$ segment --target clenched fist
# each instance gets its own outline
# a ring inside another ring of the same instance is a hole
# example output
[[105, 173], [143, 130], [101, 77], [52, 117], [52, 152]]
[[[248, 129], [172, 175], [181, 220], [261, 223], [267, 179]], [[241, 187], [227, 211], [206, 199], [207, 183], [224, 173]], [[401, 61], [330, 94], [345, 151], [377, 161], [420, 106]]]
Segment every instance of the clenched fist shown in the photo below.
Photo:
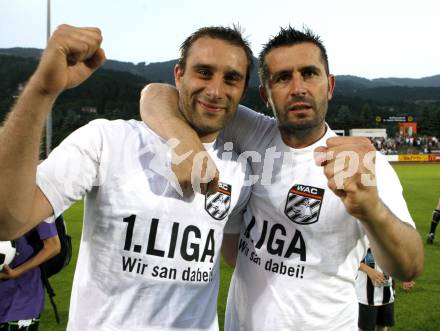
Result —
[[80, 28], [67, 25], [60, 25], [51, 37], [43, 54], [39, 65], [32, 79], [32, 83], [44, 94], [57, 96], [65, 90], [77, 86], [85, 80], [97, 69], [105, 62], [105, 55], [104, 51], [101, 47], [102, 38], [101, 31], [97, 28]]
[[368, 138], [358, 137], [333, 137], [327, 140], [327, 147], [319, 147], [315, 149], [315, 159], [318, 165], [323, 166], [324, 172], [328, 180], [328, 186], [336, 195], [340, 197], [344, 204], [348, 213], [361, 220], [368, 218], [371, 213], [372, 209], [380, 203], [376, 186], [375, 167], [375, 159], [376, 151]]

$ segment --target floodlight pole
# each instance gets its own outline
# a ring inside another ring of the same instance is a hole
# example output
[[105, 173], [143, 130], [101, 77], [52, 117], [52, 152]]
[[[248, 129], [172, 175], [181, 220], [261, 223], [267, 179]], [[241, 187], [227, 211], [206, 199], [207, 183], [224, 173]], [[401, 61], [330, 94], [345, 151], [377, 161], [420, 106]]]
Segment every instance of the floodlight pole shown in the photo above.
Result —
[[[48, 157], [51, 151], [52, 143], [52, 111], [50, 111], [47, 118], [46, 125], [46, 158]], [[51, 29], [51, 25], [50, 4], [50, 0], [47, 0], [47, 36], [46, 41], [47, 41], [46, 45], [47, 45], [50, 37]]]

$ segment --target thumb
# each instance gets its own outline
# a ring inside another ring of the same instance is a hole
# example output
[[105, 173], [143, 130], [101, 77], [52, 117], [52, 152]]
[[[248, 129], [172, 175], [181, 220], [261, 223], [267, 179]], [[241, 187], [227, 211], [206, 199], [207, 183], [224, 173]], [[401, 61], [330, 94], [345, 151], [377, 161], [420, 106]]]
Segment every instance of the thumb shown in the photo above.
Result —
[[318, 146], [314, 151], [314, 156], [315, 164], [319, 166], [325, 166], [327, 159], [327, 152], [328, 148], [323, 146]]
[[218, 191], [219, 177], [219, 170], [218, 172], [217, 168], [214, 176], [210, 182], [208, 184], [207, 193], [209, 194], [213, 194], [217, 192]]

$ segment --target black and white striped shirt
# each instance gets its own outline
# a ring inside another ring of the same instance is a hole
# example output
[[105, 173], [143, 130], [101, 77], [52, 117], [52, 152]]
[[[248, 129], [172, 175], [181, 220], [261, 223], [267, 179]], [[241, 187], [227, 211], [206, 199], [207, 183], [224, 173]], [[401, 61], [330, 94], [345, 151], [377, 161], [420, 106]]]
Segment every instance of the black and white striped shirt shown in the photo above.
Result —
[[[394, 291], [392, 285], [392, 278], [389, 276], [385, 276], [386, 279], [383, 285], [379, 287], [374, 285], [372, 281], [365, 272], [359, 270], [358, 275], [356, 281], [356, 289], [359, 303], [366, 305], [378, 306], [390, 303], [394, 301]], [[361, 262], [378, 271], [383, 272], [381, 268], [377, 264], [374, 259], [371, 249], [368, 249], [367, 255]]]

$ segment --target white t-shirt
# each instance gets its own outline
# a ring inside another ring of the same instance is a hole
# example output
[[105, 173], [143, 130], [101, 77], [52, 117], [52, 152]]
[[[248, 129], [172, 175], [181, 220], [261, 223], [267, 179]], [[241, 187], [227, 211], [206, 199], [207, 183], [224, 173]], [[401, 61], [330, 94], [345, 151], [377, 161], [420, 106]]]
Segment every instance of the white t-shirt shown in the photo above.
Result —
[[236, 212], [247, 203], [250, 187], [243, 187], [247, 170], [246, 162], [237, 162], [237, 155], [225, 150], [220, 140], [206, 146], [220, 171], [220, 190], [215, 194], [207, 197], [197, 193], [190, 199], [184, 200], [172, 186], [169, 157], [170, 153], [164, 142], [141, 122], [96, 120], [74, 132], [38, 168], [37, 183], [49, 200], [56, 216], [85, 195], [85, 209], [83, 229], [71, 297], [68, 327], [70, 331], [128, 330], [132, 331], [149, 330], [218, 330], [217, 311], [217, 297], [219, 278], [220, 250], [224, 227], [230, 215]]
[[[224, 139], [237, 141], [239, 151], [248, 150], [255, 151], [251, 164], [256, 181], [253, 187], [251, 197], [244, 216], [244, 223], [241, 229], [238, 260], [230, 286], [225, 323], [225, 331], [278, 331], [357, 330], [358, 308], [355, 286], [355, 280], [360, 262], [365, 255], [368, 247], [365, 233], [359, 221], [348, 214], [341, 200], [328, 188], [323, 169], [315, 164], [313, 154], [314, 148], [325, 145], [327, 139], [336, 134], [328, 128], [323, 138], [311, 146], [301, 149], [290, 148], [283, 142], [275, 120], [240, 108], [232, 123], [223, 134]], [[395, 172], [383, 156], [376, 153], [376, 175], [380, 197], [392, 212], [402, 220], [414, 225], [402, 195], [402, 188]], [[261, 161], [256, 162], [259, 154]]]

